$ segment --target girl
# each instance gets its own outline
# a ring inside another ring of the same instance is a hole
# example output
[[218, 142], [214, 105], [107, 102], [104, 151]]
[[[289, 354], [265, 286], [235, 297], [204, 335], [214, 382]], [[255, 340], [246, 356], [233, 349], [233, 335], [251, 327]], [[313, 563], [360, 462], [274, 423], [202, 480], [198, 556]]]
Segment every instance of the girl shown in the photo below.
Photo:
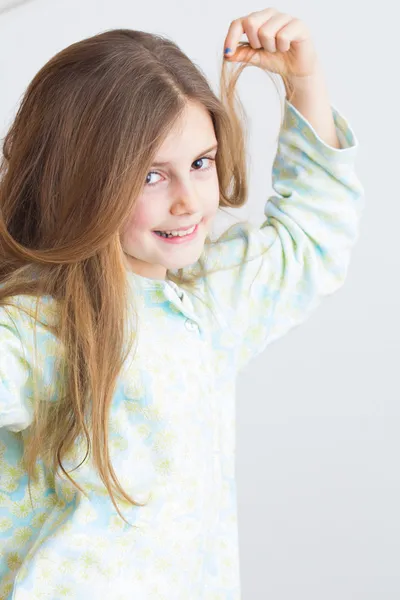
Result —
[[[270, 8], [234, 20], [228, 29], [219, 100], [199, 70], [169, 39], [141, 31], [111, 30], [71, 45], [52, 58], [31, 81], [5, 142], [0, 193], [1, 220], [0, 359], [1, 538], [0, 598], [17, 600], [100, 599], [231, 600], [240, 598], [235, 477], [235, 375], [269, 344], [306, 319], [322, 299], [339, 289], [345, 280], [350, 254], [358, 235], [364, 195], [354, 170], [357, 141], [346, 119], [330, 105], [314, 46], [304, 22]], [[252, 65], [282, 77], [287, 94], [272, 175], [275, 195], [268, 199], [261, 228], [238, 222], [212, 243], [207, 233], [220, 207], [241, 207], [247, 200], [245, 132], [234, 103], [235, 84], [244, 67]], [[229, 62], [240, 66], [228, 78]], [[238, 42], [244, 32], [250, 42]]]

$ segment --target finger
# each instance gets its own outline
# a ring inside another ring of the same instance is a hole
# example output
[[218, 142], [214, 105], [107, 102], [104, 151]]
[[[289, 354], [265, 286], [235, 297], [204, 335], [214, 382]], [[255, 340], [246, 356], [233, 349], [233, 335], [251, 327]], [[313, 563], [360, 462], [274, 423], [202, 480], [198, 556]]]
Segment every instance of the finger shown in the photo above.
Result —
[[304, 22], [296, 18], [294, 18], [282, 28], [279, 31], [276, 36], [278, 44], [281, 44], [280, 39], [284, 45], [288, 40], [291, 42], [300, 42], [305, 40], [309, 37], [309, 33]]
[[279, 33], [293, 18], [289, 15], [280, 13], [273, 16], [265, 23], [261, 26], [258, 32], [258, 36], [262, 44], [263, 48], [270, 52], [275, 53], [278, 49], [281, 53], [287, 51], [290, 47], [290, 37], [288, 41], [288, 35], [284, 33], [283, 37], [278, 35]]
[[230, 49], [229, 56], [232, 56], [236, 52], [237, 46], [242, 35], [245, 34], [248, 38], [250, 45], [254, 48], [263, 48], [257, 34], [259, 27], [266, 21], [264, 20], [278, 11], [272, 8], [250, 14], [250, 15], [236, 19], [232, 21], [225, 39], [225, 44], [224, 49], [228, 48]]
[[261, 42], [258, 36], [258, 30], [263, 20], [261, 20], [259, 15], [251, 15], [246, 17], [242, 20], [242, 24], [244, 32], [246, 35], [252, 48], [257, 49], [262, 48]]
[[242, 19], [238, 18], [231, 22], [227, 35], [225, 39], [224, 48], [224, 52], [225, 54], [229, 53], [230, 58], [236, 52], [237, 46], [241, 37], [244, 33]]

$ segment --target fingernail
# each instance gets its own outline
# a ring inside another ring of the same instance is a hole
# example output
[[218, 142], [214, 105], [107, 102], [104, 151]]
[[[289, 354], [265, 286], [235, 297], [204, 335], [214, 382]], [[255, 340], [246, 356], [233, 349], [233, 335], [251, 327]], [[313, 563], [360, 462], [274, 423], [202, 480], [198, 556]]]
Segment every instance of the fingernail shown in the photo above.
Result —
[[226, 47], [224, 53], [227, 54], [232, 52], [231, 48], [227, 47], [227, 49]]

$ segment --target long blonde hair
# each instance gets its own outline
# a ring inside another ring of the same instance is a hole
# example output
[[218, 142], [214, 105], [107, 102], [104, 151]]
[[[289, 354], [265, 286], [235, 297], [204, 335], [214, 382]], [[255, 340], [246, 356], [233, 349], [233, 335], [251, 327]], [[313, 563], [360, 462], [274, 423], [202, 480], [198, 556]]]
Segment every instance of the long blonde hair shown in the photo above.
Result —
[[[35, 396], [33, 419], [24, 441], [24, 462], [29, 481], [34, 477], [36, 460], [40, 457], [54, 474], [59, 467], [77, 489], [83, 491], [64, 469], [61, 461], [81, 433], [86, 439], [87, 449], [116, 509], [123, 519], [114, 498], [115, 491], [130, 503], [139, 506], [121, 487], [111, 464], [108, 448], [108, 423], [110, 406], [119, 374], [135, 339], [132, 334], [127, 349], [124, 344], [124, 325], [127, 313], [126, 272], [119, 232], [131, 214], [157, 150], [182, 112], [188, 99], [196, 100], [210, 112], [219, 146], [216, 162], [220, 187], [220, 207], [241, 207], [247, 200], [247, 192], [244, 111], [235, 93], [237, 79], [247, 64], [223, 63], [220, 82], [221, 99], [217, 98], [203, 74], [175, 43], [162, 36], [129, 29], [118, 29], [104, 32], [73, 44], [59, 52], [41, 68], [27, 88], [15, 118], [4, 140], [0, 177], [0, 307], [16, 306], [12, 298], [19, 295], [36, 297], [35, 321], [39, 322], [39, 302], [44, 295], [54, 299], [57, 307], [56, 323], [43, 323], [58, 339], [63, 350], [58, 367], [60, 385], [57, 402], [47, 402]], [[184, 286], [190, 286], [193, 280], [181, 271], [170, 278]]]

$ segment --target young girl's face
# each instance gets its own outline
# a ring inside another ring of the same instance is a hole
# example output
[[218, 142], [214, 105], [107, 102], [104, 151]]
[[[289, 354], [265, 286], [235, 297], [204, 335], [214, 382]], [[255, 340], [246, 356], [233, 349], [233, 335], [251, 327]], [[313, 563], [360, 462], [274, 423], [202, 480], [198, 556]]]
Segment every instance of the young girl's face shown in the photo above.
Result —
[[[204, 242], [219, 205], [219, 186], [215, 161], [217, 141], [211, 117], [203, 106], [190, 101], [183, 115], [175, 125], [158, 151], [134, 211], [121, 235], [121, 240], [128, 268], [142, 276], [157, 279], [165, 279], [166, 269], [176, 269], [195, 263], [203, 251]], [[186, 229], [198, 223], [194, 234], [180, 239], [180, 243], [175, 243], [157, 235], [155, 231], [171, 231], [182, 228]]]

